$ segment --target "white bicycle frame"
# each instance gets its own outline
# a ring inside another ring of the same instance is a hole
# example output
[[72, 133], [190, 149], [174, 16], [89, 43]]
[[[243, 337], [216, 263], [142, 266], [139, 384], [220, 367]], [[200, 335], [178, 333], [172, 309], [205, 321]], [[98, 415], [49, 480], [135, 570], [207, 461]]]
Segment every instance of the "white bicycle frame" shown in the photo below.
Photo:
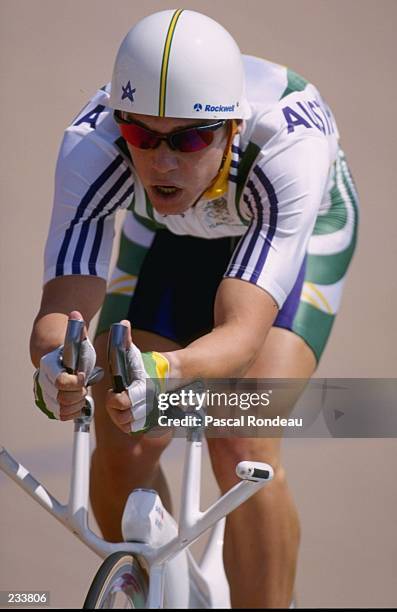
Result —
[[[187, 433], [178, 535], [166, 544], [156, 548], [137, 542], [108, 542], [97, 536], [88, 526], [89, 477], [90, 453], [90, 425], [94, 409], [93, 399], [88, 397], [92, 414], [75, 419], [72, 470], [68, 503], [64, 505], [54, 498], [28, 470], [10, 455], [4, 447], [0, 447], [0, 468], [36, 501], [74, 534], [93, 551], [103, 558], [114, 552], [123, 551], [135, 555], [150, 574], [147, 608], [221, 608], [230, 607], [229, 588], [224, 572], [222, 556], [224, 517], [253, 495], [273, 478], [273, 471], [270, 465], [261, 464], [262, 469], [266, 469], [269, 475], [267, 479], [251, 479], [247, 476], [222, 496], [203, 513], [200, 509], [201, 459], [202, 452], [201, 431], [193, 429]], [[196, 563], [187, 547], [210, 527], [213, 529], [200, 565]]]

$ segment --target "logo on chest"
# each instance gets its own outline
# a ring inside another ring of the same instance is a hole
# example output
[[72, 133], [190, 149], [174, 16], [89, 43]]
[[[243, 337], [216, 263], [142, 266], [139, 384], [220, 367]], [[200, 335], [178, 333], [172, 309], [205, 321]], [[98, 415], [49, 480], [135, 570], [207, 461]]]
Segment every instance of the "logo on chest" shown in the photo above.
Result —
[[226, 225], [234, 224], [235, 220], [228, 209], [227, 205], [227, 201], [225, 197], [221, 197], [206, 203], [203, 210], [206, 223], [209, 227], [215, 227], [220, 225], [228, 224]]

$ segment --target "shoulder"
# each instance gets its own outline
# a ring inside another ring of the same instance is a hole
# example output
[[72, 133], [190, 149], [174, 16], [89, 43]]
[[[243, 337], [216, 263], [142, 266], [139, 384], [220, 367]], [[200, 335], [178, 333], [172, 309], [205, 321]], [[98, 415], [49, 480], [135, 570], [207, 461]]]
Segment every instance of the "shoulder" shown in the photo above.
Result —
[[127, 157], [128, 151], [123, 148], [118, 128], [113, 118], [113, 111], [108, 106], [110, 86], [107, 85], [97, 91], [65, 130], [60, 152], [60, 158], [65, 161], [69, 160], [79, 164], [83, 160], [86, 164], [90, 159], [92, 164], [97, 159], [109, 159], [121, 154]]
[[134, 177], [127, 151], [123, 151], [123, 142], [121, 138], [111, 110], [107, 105], [109, 96], [107, 87], [101, 89], [94, 95], [66, 129], [60, 148], [57, 161], [55, 175], [54, 205], [61, 211], [65, 211], [68, 207], [76, 208], [80, 211], [94, 209], [100, 201], [102, 209], [110, 204], [117, 208], [127, 207], [134, 189]]
[[279, 156], [292, 158], [295, 150], [300, 156], [305, 148], [311, 151], [328, 149], [330, 158], [335, 155], [339, 136], [334, 117], [315, 86], [303, 77], [288, 68], [263, 59], [250, 56], [243, 56], [246, 75], [247, 96], [252, 112], [251, 117], [245, 122], [239, 143], [240, 167], [243, 171], [242, 179], [246, 178], [250, 170], [259, 159], [264, 161], [274, 159]]
[[246, 124], [241, 144], [247, 145], [251, 142], [261, 149], [269, 144], [270, 139], [275, 136], [284, 137], [287, 145], [292, 143], [297, 138], [317, 138], [321, 139], [325, 137], [338, 138], [338, 134], [335, 120], [330, 109], [315, 86], [303, 77], [290, 69], [263, 59], [251, 56], [243, 56], [246, 76], [247, 97], [253, 113]]
[[314, 85], [301, 76], [286, 67], [253, 56], [244, 56], [247, 87], [247, 96], [252, 112], [251, 116], [243, 125], [243, 130], [234, 143], [232, 168], [230, 180], [236, 184], [235, 200], [244, 218], [252, 216], [246, 205], [247, 193], [254, 184], [259, 186], [260, 197], [270, 197], [271, 185], [299, 185], [312, 183], [314, 175], [321, 177], [327, 173], [337, 153], [338, 147], [338, 133], [335, 121], [329, 108]]
[[79, 183], [91, 184], [98, 180], [106, 181], [109, 177], [119, 175], [127, 171], [131, 176], [128, 151], [123, 144], [117, 125], [113, 118], [113, 111], [108, 107], [109, 93], [109, 86], [105, 86], [97, 91], [65, 130], [58, 157], [56, 173], [56, 178], [59, 183], [66, 175], [70, 184], [73, 175]]

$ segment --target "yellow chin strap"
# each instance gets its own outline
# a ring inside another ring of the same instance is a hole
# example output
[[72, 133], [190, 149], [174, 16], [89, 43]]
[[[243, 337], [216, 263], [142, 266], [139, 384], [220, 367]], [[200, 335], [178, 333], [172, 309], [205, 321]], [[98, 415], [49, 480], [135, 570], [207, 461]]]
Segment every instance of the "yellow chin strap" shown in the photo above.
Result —
[[224, 152], [221, 165], [218, 173], [208, 188], [204, 193], [202, 197], [209, 200], [221, 197], [227, 190], [229, 171], [232, 158], [232, 154], [231, 147], [234, 137], [238, 130], [238, 124], [233, 119], [228, 140]]

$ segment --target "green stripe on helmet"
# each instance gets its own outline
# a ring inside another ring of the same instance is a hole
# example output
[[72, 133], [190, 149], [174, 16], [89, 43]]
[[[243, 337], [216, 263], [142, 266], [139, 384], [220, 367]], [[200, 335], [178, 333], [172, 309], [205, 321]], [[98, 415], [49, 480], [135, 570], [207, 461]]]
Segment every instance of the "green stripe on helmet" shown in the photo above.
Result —
[[169, 26], [165, 42], [160, 77], [159, 107], [159, 117], [165, 117], [166, 98], [167, 82], [170, 54], [172, 42], [177, 22], [184, 9], [178, 9], [174, 13]]

